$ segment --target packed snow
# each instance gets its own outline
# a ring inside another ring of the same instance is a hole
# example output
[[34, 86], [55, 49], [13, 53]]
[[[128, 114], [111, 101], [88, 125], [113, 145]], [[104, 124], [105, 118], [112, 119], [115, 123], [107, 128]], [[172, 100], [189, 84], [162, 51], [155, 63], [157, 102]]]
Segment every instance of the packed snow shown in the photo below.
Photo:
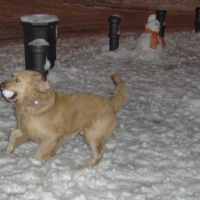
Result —
[[41, 24], [53, 22], [57, 22], [59, 20], [57, 16], [56, 15], [42, 14], [35, 14], [31, 15], [27, 15], [23, 16], [20, 18], [22, 22], [24, 22], [36, 24]]
[[40, 46], [38, 47], [45, 46], [49, 46], [49, 44], [46, 40], [38, 38], [39, 39], [36, 39], [30, 42], [29, 45], [34, 46]]
[[3, 90], [2, 93], [4, 97], [8, 99], [9, 98], [13, 96], [14, 94], [14, 92], [9, 90]]
[[[112, 74], [119, 74], [127, 85], [129, 90], [128, 100], [124, 107], [117, 114], [119, 124], [113, 137], [106, 142], [107, 149], [101, 162], [93, 168], [78, 169], [86, 159], [92, 156], [90, 148], [85, 144], [81, 135], [77, 135], [74, 139], [67, 143], [63, 142], [54, 158], [45, 162], [34, 160], [34, 153], [39, 145], [33, 142], [25, 143], [16, 148], [11, 156], [4, 155], [7, 146], [10, 134], [17, 126], [12, 103], [8, 103], [2, 96], [0, 100], [0, 200], [7, 200], [127, 200], [200, 200], [200, 58], [200, 33], [188, 32], [180, 33], [165, 33], [166, 46], [163, 51], [163, 55], [158, 55], [153, 52], [143, 52], [149, 56], [139, 58], [133, 53], [140, 35], [133, 33], [122, 34], [120, 38], [119, 50], [109, 52], [109, 38], [105, 35], [57, 39], [57, 59], [55, 67], [49, 71], [48, 78], [53, 89], [68, 93], [90, 93], [100, 95], [109, 99], [115, 87], [111, 78]], [[24, 69], [24, 44], [15, 44], [0, 48], [0, 82], [9, 79], [14, 72]]]

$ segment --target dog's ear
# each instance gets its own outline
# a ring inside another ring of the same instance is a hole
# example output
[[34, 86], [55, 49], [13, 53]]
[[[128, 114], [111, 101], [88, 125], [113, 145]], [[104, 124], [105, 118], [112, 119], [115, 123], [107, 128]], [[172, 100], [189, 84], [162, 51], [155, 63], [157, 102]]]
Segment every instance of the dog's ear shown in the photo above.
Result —
[[45, 81], [43, 77], [41, 76], [36, 76], [32, 78], [32, 84], [37, 87], [40, 92], [44, 92], [48, 90], [49, 88], [50, 90], [50, 86], [49, 81]]

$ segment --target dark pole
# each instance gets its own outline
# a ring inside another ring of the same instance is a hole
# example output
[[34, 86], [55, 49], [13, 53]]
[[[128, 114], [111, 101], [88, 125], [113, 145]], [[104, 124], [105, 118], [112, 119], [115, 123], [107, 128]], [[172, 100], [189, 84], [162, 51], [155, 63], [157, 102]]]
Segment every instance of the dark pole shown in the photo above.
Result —
[[195, 27], [195, 31], [196, 33], [200, 31], [200, 7], [197, 7], [195, 11], [196, 11], [196, 16]]
[[156, 10], [156, 17], [157, 19], [160, 23], [160, 28], [161, 26], [159, 33], [163, 38], [164, 36], [164, 30], [166, 26], [165, 23], [165, 16], [167, 12], [167, 11], [159, 9], [160, 10]]
[[45, 78], [45, 80], [48, 73], [48, 70], [46, 70], [45, 72], [44, 67], [46, 63], [47, 56], [48, 44], [45, 40], [41, 39], [39, 39], [40, 42], [41, 40], [41, 43], [37, 42], [38, 40], [37, 38], [36, 40], [32, 41], [29, 45], [29, 46], [31, 53], [31, 64], [32, 68], [29, 70], [32, 70], [40, 72]]
[[121, 17], [118, 15], [113, 15], [109, 17], [110, 27], [110, 31], [109, 35], [110, 39], [110, 43], [109, 41], [110, 46], [109, 50], [112, 51], [118, 49], [119, 45], [119, 36], [120, 38], [119, 24], [121, 20]]

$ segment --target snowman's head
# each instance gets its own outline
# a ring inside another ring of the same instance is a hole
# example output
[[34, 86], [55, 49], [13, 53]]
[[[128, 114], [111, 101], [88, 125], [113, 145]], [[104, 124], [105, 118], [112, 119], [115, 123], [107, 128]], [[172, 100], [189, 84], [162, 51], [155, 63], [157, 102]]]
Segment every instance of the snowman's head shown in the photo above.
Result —
[[146, 28], [150, 28], [149, 29], [158, 33], [160, 29], [160, 22], [156, 19], [156, 15], [154, 14], [153, 14], [149, 16], [148, 19], [147, 24], [145, 26]]

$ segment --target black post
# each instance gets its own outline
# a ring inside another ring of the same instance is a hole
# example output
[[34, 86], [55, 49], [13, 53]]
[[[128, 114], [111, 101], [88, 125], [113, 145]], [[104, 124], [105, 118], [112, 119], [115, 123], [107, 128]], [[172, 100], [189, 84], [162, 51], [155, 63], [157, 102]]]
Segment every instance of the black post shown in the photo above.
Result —
[[197, 7], [195, 11], [196, 11], [196, 16], [195, 27], [195, 31], [196, 33], [200, 31], [200, 7]]
[[119, 43], [120, 32], [119, 28], [119, 24], [121, 20], [121, 17], [118, 15], [113, 15], [109, 17], [110, 27], [110, 32], [109, 34], [110, 40], [109, 44], [110, 42], [110, 51], [118, 49]]
[[45, 80], [48, 73], [48, 70], [45, 71], [44, 67], [46, 63], [47, 56], [48, 44], [45, 40], [41, 39], [38, 43], [38, 39], [36, 39], [29, 44], [29, 48], [31, 53], [31, 67], [33, 67], [29, 70], [32, 70], [40, 72], [45, 78]]
[[57, 16], [53, 15], [43, 14], [37, 14], [33, 15], [29, 15], [23, 16], [21, 18], [21, 22], [24, 28], [24, 34], [25, 54], [25, 65], [27, 70], [28, 70], [32, 69], [31, 54], [29, 46], [29, 43], [34, 40], [39, 38], [42, 39], [46, 40], [49, 44], [48, 52], [47, 53], [47, 57], [51, 64], [51, 68], [55, 65], [56, 55], [56, 50], [57, 32], [57, 28], [58, 20]]
[[165, 16], [167, 12], [167, 11], [159, 9], [160, 10], [156, 10], [156, 17], [157, 19], [160, 23], [161, 28], [160, 29], [159, 33], [163, 38], [164, 36], [164, 30], [166, 26], [165, 23]]

